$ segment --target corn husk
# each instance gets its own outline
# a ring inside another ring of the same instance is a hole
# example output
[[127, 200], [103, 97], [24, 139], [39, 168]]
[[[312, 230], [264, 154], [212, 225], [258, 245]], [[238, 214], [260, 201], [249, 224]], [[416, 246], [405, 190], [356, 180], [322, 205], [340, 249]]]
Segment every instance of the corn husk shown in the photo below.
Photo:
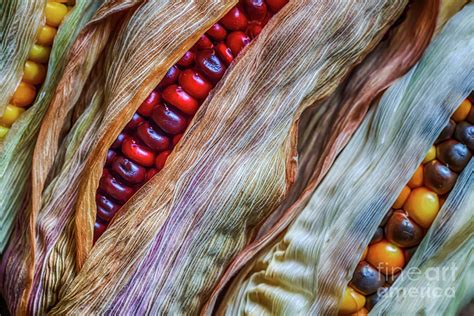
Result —
[[[296, 146], [298, 120], [303, 110], [331, 95], [353, 67], [362, 61], [403, 11], [407, 1], [370, 1], [353, 5], [343, 0], [330, 3], [322, 1], [294, 1], [273, 19], [259, 37], [242, 55], [201, 108], [181, 142], [169, 159], [166, 168], [156, 176], [123, 208], [102, 238], [92, 248], [92, 231], [95, 218], [95, 193], [107, 149], [149, 92], [160, 80], [168, 69], [208, 27], [223, 15], [236, 2], [224, 1], [153, 1], [114, 12], [122, 18], [108, 38], [110, 43], [101, 51], [94, 48], [94, 40], [98, 40], [108, 17], [115, 19], [114, 14], [105, 14], [90, 31], [92, 56], [83, 58], [94, 65], [81, 77], [71, 76], [82, 89], [82, 95], [66, 93], [54, 100], [52, 107], [58, 112], [61, 104], [68, 106], [57, 124], [46, 120], [43, 126], [56, 158], [43, 169], [38, 163], [35, 202], [26, 217], [34, 218], [35, 228], [27, 232], [32, 244], [15, 231], [15, 243], [2, 261], [2, 275], [7, 276], [2, 286], [23, 294], [23, 301], [8, 298], [12, 310], [23, 309], [34, 314], [52, 309], [52, 314], [73, 313], [172, 313], [193, 314], [204, 304], [227, 264], [253, 237], [259, 225], [278, 205], [294, 180], [297, 171]], [[77, 122], [60, 147], [60, 132], [72, 110]], [[17, 250], [25, 245], [35, 250], [35, 263], [25, 261], [25, 254]], [[403, 64], [404, 70], [424, 47], [419, 43], [409, 61]], [[428, 34], [419, 41], [427, 42]]]
[[[2, 252], [10, 235], [15, 217], [28, 203], [25, 199], [31, 191], [30, 178], [33, 151], [41, 122], [51, 100], [57, 84], [60, 79], [69, 48], [82, 27], [89, 19], [101, 1], [77, 0], [74, 8], [67, 16], [59, 28], [51, 51], [46, 78], [32, 106], [14, 123], [6, 137], [0, 141], [0, 253]], [[0, 86], [0, 115], [2, 114], [21, 79], [24, 65], [30, 49], [34, 43], [39, 28], [44, 22], [44, 8], [47, 1], [15, 0], [6, 2], [2, 7], [0, 13], [2, 34], [0, 40], [2, 48], [2, 55], [0, 59], [0, 71], [2, 75]]]
[[[32, 221], [31, 225], [19, 225], [15, 231], [9, 248], [2, 261], [2, 284], [11, 311], [34, 314], [43, 314], [54, 305], [76, 273], [75, 259], [79, 252], [75, 242], [74, 219], [74, 205], [79, 179], [78, 174], [84, 167], [84, 160], [96, 144], [97, 131], [105, 126], [105, 114], [110, 121], [111, 109], [116, 111], [114, 116], [116, 123], [125, 125], [129, 118], [111, 106], [119, 103], [105, 100], [115, 94], [117, 98], [123, 97], [123, 87], [115, 87], [114, 72], [120, 76], [129, 76], [120, 80], [149, 80], [148, 86], [156, 85], [166, 71], [212, 23], [225, 13], [232, 3], [203, 2], [195, 5], [183, 0], [178, 6], [175, 1], [159, 1], [151, 2], [136, 9], [143, 1], [107, 1], [84, 29], [71, 51], [74, 57], [67, 66], [64, 75], [41, 130], [42, 139], [36, 149], [35, 158], [40, 162], [35, 165], [33, 180], [34, 192], [33, 201], [24, 216]], [[148, 29], [137, 33], [133, 42], [127, 36], [127, 28], [142, 27]], [[77, 122], [65, 138], [62, 134], [63, 130], [76, 115]], [[174, 41], [163, 44], [158, 34], [174, 35]], [[136, 82], [127, 82], [129, 94], [139, 93]], [[128, 64], [122, 59], [125, 55], [146, 68], [139, 68], [136, 63]], [[122, 52], [115, 58], [117, 46], [121, 46]], [[136, 45], [140, 42], [148, 46], [148, 50]], [[155, 73], [148, 71], [147, 66], [156, 68]], [[111, 94], [106, 91], [111, 88], [119, 88]], [[125, 107], [129, 104], [123, 99], [121, 106]], [[126, 22], [131, 20], [135, 22], [127, 27]], [[107, 39], [112, 43], [105, 50]], [[197, 33], [190, 37], [190, 29]], [[129, 108], [130, 116], [136, 109]], [[149, 59], [155, 55], [163, 58]], [[172, 20], [173, 15], [181, 18]], [[122, 33], [116, 32], [123, 26]], [[136, 57], [146, 60], [140, 62]], [[173, 33], [173, 29], [180, 32]]]
[[[344, 1], [324, 7], [317, 1], [291, 3], [273, 19], [256, 41], [246, 51], [227, 75], [198, 113], [181, 143], [170, 158], [167, 168], [150, 181], [122, 210], [109, 229], [92, 249], [80, 272], [66, 294], [52, 312], [60, 314], [66, 311], [92, 313], [114, 312], [133, 313], [195, 313], [202, 304], [226, 263], [236, 251], [242, 247], [252, 235], [252, 228], [275, 207], [293, 180], [295, 164], [294, 158], [295, 122], [303, 109], [330, 94], [347, 73], [381, 37], [384, 31], [400, 14], [406, 2], [373, 2], [352, 10]], [[104, 160], [95, 155], [82, 189], [77, 211], [89, 221], [81, 220], [82, 240], [87, 241], [84, 230], [92, 226], [95, 216], [94, 196], [100, 174], [92, 170], [101, 168]], [[360, 31], [342, 40], [333, 42], [335, 32], [343, 32], [350, 24]], [[304, 17], [318, 15], [324, 16], [326, 12], [337, 12], [333, 24], [324, 18], [325, 24]], [[349, 13], [372, 10], [376, 18], [372, 19]], [[305, 31], [298, 36], [288, 36], [288, 32], [296, 29]], [[347, 51], [349, 46], [352, 54], [340, 56], [337, 52]], [[100, 156], [104, 157], [107, 146], [103, 146]], [[85, 294], [88, 298], [88, 305], [83, 304]]]
[[[248, 261], [229, 283], [226, 294], [217, 307], [220, 314], [269, 314], [276, 315], [299, 314], [337, 314], [340, 299], [364, 250], [382, 219], [458, 105], [474, 88], [474, 61], [471, 56], [474, 43], [474, 4], [467, 6], [451, 20], [431, 44], [418, 64], [384, 94], [377, 106], [368, 116], [298, 216], [274, 242], [267, 243], [254, 259]], [[392, 307], [397, 314], [444, 314], [455, 311], [465, 299], [463, 289], [469, 289], [469, 281], [461, 281], [472, 269], [472, 194], [468, 193], [472, 185], [472, 160], [461, 177], [451, 199], [443, 208], [411, 264], [425, 270], [433, 266], [445, 267], [453, 261], [460, 266], [455, 279], [442, 286], [454, 286], [460, 291], [455, 298], [445, 297], [436, 300], [411, 298], [404, 300], [398, 297], [393, 301], [387, 298], [373, 314], [392, 314]], [[423, 280], [411, 283], [405, 279], [406, 272], [402, 272], [401, 278], [394, 286], [432, 286], [440, 283], [423, 284]]]

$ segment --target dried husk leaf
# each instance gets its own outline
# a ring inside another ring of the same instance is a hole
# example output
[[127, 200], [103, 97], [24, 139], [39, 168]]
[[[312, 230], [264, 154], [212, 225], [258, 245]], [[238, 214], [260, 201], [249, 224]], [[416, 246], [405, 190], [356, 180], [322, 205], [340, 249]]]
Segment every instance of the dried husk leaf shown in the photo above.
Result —
[[[474, 295], [474, 249], [473, 226], [474, 202], [474, 158], [470, 162], [460, 176], [428, 233], [405, 269], [405, 273], [400, 276], [383, 299], [377, 303], [372, 312], [375, 315], [407, 315], [407, 311], [411, 315], [455, 315], [459, 309], [471, 300]], [[409, 293], [420, 293], [414, 295]]]
[[420, 57], [430, 40], [434, 29], [437, 16], [438, 1], [415, 1], [407, 9], [399, 25], [391, 29], [385, 38], [351, 74], [330, 98], [304, 112], [299, 124], [300, 131], [298, 149], [300, 166], [297, 179], [285, 200], [271, 215], [259, 229], [257, 237], [241, 252], [236, 256], [219, 282], [205, 308], [206, 311], [212, 310], [217, 299], [231, 278], [243, 267], [261, 250], [269, 244], [283, 232], [305, 206], [315, 189], [331, 166], [335, 158], [346, 144], [364, 116], [369, 106], [376, 97], [396, 79], [402, 75], [412, 67]]
[[[277, 241], [266, 248], [236, 276], [220, 305], [219, 312], [229, 314], [337, 314], [338, 305], [345, 287], [350, 280], [356, 265], [380, 222], [457, 106], [474, 88], [474, 61], [471, 57], [474, 43], [474, 5], [469, 5], [449, 22], [441, 34], [435, 38], [420, 61], [410, 72], [388, 89], [375, 109], [369, 113], [361, 126], [312, 196], [308, 204]], [[450, 205], [446, 205], [437, 221], [442, 222], [449, 234], [441, 232], [439, 243], [453, 245], [449, 235], [465, 240], [471, 233], [462, 226], [451, 229], [458, 220], [452, 220], [443, 215]], [[452, 311], [455, 305], [446, 300], [436, 308], [432, 302], [423, 301], [426, 305], [416, 307], [414, 300], [411, 306], [398, 305], [398, 311], [411, 314], [413, 310], [442, 310], [447, 304]], [[440, 258], [427, 264], [446, 264]], [[429, 231], [434, 232], [440, 224], [435, 224]], [[436, 254], [436, 250], [429, 250], [428, 255]], [[469, 247], [464, 244], [462, 248], [470, 252]], [[468, 261], [465, 270], [471, 269]], [[449, 251], [448, 245], [442, 251]], [[465, 173], [473, 172], [468, 168]]]
[[[407, 1], [371, 1], [364, 3], [350, 4], [346, 2], [296, 1], [288, 4], [268, 25], [256, 41], [246, 50], [199, 111], [181, 142], [169, 159], [166, 168], [156, 176], [125, 205], [105, 233], [92, 249], [80, 272], [52, 313], [149, 313], [194, 314], [202, 306], [227, 263], [251, 238], [253, 229], [276, 207], [294, 179], [296, 123], [301, 112], [308, 106], [330, 95], [346, 75], [374, 46], [403, 10]], [[87, 248], [92, 238], [92, 225], [95, 219], [95, 191], [107, 148], [123, 126], [113, 124], [107, 127], [112, 135], [108, 141], [99, 141], [101, 155], [92, 159], [81, 193], [76, 221], [76, 232]], [[130, 102], [133, 111], [145, 95], [141, 99]]]
[[[56, 85], [61, 77], [68, 50], [82, 27], [91, 17], [101, 1], [77, 0], [73, 10], [68, 14], [59, 28], [51, 51], [46, 78], [32, 106], [14, 123], [6, 137], [0, 143], [0, 253], [4, 249], [12, 228], [14, 218], [27, 204], [25, 198], [31, 190], [29, 183], [33, 151], [42, 119], [52, 98]], [[38, 29], [44, 19], [44, 8], [46, 1], [17, 1], [10, 1], [5, 5], [6, 11], [2, 11], [2, 31], [1, 46], [7, 45], [4, 50], [6, 54], [2, 56], [0, 65], [3, 76], [0, 97], [0, 114], [8, 103], [22, 76], [23, 66], [29, 51], [35, 40]]]
[[[347, 143], [365, 115], [372, 101], [377, 97], [398, 78], [407, 72], [418, 60], [431, 39], [435, 27], [438, 10], [439, 2], [430, 0], [413, 1], [407, 8], [396, 27], [391, 29], [384, 39], [338, 88], [335, 93], [321, 104], [317, 104], [306, 111], [300, 119], [298, 145], [299, 161], [301, 167], [298, 171], [298, 179], [291, 189], [286, 199], [264, 224], [259, 230], [257, 239], [253, 242], [254, 246], [260, 243], [259, 247], [263, 247], [261, 240], [266, 240], [282, 232], [306, 204], [312, 193], [334, 161], [335, 158]], [[256, 252], [258, 247], [248, 246], [253, 248]]]
[[[203, 1], [196, 3], [169, 1], [155, 1], [144, 4], [135, 11], [138, 1], [108, 1], [100, 9], [74, 45], [71, 61], [66, 68], [65, 79], [61, 82], [48, 116], [57, 119], [45, 121], [42, 130], [45, 137], [44, 144], [50, 151], [46, 154], [38, 145], [35, 157], [45, 160], [45, 166], [37, 164], [35, 181], [37, 196], [36, 207], [25, 210], [24, 218], [29, 218], [32, 223], [30, 227], [19, 222], [9, 249], [2, 260], [2, 285], [5, 290], [21, 294], [16, 296], [6, 296], [11, 311], [43, 314], [55, 304], [74, 277], [77, 269], [75, 259], [82, 255], [75, 239], [75, 215], [74, 210], [81, 172], [97, 141], [106, 121], [124, 125], [130, 119], [113, 107], [125, 107], [130, 97], [140, 93], [146, 98], [145, 93], [138, 89], [140, 80], [148, 80], [146, 85], [156, 85], [164, 75], [166, 71], [192, 44], [200, 35], [232, 6], [231, 2], [224, 3]], [[72, 110], [84, 112], [64, 140], [62, 147], [57, 147], [62, 139], [62, 129], [68, 125]], [[136, 100], [134, 108], [127, 109], [132, 114], [143, 100]], [[106, 50], [100, 45], [112, 33]], [[122, 15], [121, 21], [125, 26], [117, 26], [117, 15]], [[133, 31], [127, 28], [143, 28], [143, 32]], [[117, 85], [118, 79], [129, 87]], [[133, 63], [122, 60], [126, 55]], [[82, 88], [82, 95], [75, 90]]]

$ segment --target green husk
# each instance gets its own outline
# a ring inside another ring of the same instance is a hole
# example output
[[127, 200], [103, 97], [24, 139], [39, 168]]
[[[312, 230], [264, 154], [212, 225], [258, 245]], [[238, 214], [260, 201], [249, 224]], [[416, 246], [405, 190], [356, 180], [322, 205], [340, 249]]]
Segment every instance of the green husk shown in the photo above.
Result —
[[[223, 314], [269, 314], [276, 315], [299, 314], [317, 314], [332, 315], [337, 314], [340, 299], [364, 250], [382, 219], [458, 105], [474, 89], [474, 60], [471, 55], [474, 48], [474, 3], [466, 7], [452, 19], [430, 45], [420, 62], [405, 76], [386, 92], [377, 106], [367, 117], [300, 214], [275, 242], [271, 243], [246, 265], [230, 284], [225, 297], [219, 304], [219, 312]], [[444, 208], [430, 232], [419, 256], [426, 259], [414, 259], [424, 269], [438, 265], [443, 266], [455, 261], [461, 266], [453, 285], [472, 271], [472, 200], [467, 193], [472, 187], [472, 183], [462, 184], [472, 180], [472, 162], [459, 181], [458, 190]], [[418, 311], [435, 312], [448, 312], [457, 310], [465, 300], [462, 289], [466, 287], [466, 297], [472, 290], [468, 281], [456, 283], [460, 290], [456, 299], [442, 298], [442, 302], [412, 299], [411, 304], [402, 304], [398, 301], [397, 312], [411, 315]], [[390, 303], [381, 314], [392, 314], [391, 308], [397, 303]], [[432, 242], [437, 238], [440, 245], [438, 252]], [[444, 230], [434, 233], [442, 222]], [[446, 217], [445, 213], [456, 213], [456, 216]], [[435, 259], [427, 260], [432, 255]]]
[[[15, 217], [28, 203], [25, 199], [30, 191], [30, 175], [33, 151], [36, 139], [41, 122], [55, 91], [56, 86], [62, 74], [69, 48], [83, 26], [88, 21], [102, 1], [77, 0], [75, 6], [65, 19], [59, 28], [52, 49], [48, 66], [47, 76], [41, 88], [33, 105], [15, 122], [4, 140], [0, 142], [0, 253], [5, 248]], [[1, 45], [7, 47], [10, 54], [2, 56], [0, 60], [0, 70], [8, 76], [2, 79], [2, 88], [0, 98], [0, 113], [7, 104], [21, 78], [23, 66], [30, 48], [33, 44], [39, 27], [44, 19], [43, 11], [46, 1], [31, 1], [16, 0], [8, 2], [1, 10], [2, 28]], [[16, 14], [12, 15], [12, 8], [16, 8]], [[29, 8], [27, 13], [25, 8]]]

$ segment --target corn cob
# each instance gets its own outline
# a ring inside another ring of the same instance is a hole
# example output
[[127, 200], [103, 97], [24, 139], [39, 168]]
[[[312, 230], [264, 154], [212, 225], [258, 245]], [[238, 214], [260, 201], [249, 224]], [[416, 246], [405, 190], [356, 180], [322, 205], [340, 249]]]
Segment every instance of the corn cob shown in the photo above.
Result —
[[64, 18], [72, 7], [67, 5], [71, 2], [67, 0], [49, 0], [46, 4], [44, 15], [45, 15], [45, 24], [39, 28], [36, 39], [36, 43], [32, 47], [29, 53], [28, 59], [25, 63], [23, 71], [23, 76], [10, 101], [5, 110], [4, 114], [0, 118], [0, 139], [4, 138], [7, 134], [10, 128], [26, 109], [32, 105], [36, 97], [38, 89], [44, 81], [46, 77], [47, 67], [52, 45], [57, 32], [57, 29], [61, 24]]
[[289, 0], [245, 0], [230, 10], [218, 23], [214, 24], [176, 64], [170, 68], [165, 76], [157, 86], [148, 96], [109, 149], [104, 169], [96, 195], [97, 215], [94, 230], [94, 241], [98, 239], [121, 206], [142, 186], [152, 177], [163, 168], [172, 149], [179, 141], [195, 113], [241, 50], [257, 37], [271, 17], [286, 4]]
[[344, 294], [339, 310], [340, 314], [365, 315], [372, 309], [399, 275], [410, 259], [437, 215], [440, 208], [454, 186], [458, 176], [469, 162], [474, 152], [474, 108], [470, 100], [466, 98], [455, 112], [405, 187], [404, 187], [374, 235], [356, 268], [351, 281]]

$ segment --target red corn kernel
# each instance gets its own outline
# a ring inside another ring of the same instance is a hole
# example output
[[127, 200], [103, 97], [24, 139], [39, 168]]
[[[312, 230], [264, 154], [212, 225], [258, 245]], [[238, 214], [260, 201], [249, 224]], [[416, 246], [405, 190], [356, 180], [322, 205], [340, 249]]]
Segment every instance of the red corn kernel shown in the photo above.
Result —
[[140, 115], [147, 117], [151, 116], [152, 111], [154, 107], [158, 105], [161, 99], [161, 97], [160, 93], [156, 91], [152, 91], [139, 107], [137, 111]]
[[184, 116], [177, 110], [165, 104], [163, 104], [154, 109], [152, 116], [153, 120], [157, 126], [167, 133], [174, 135], [184, 132], [187, 126], [187, 122]]
[[231, 50], [234, 56], [238, 55], [242, 49], [250, 43], [250, 39], [245, 33], [238, 31], [230, 33], [226, 40], [226, 44]]
[[213, 88], [212, 84], [205, 79], [203, 75], [201, 75], [198, 71], [190, 69], [185, 69], [181, 74], [179, 78], [179, 83], [186, 92], [193, 97], [199, 100], [205, 99]]
[[109, 166], [112, 162], [113, 160], [116, 156], [117, 155], [116, 152], [111, 149], [109, 149], [107, 153], [107, 156], [105, 166]]
[[155, 162], [155, 165], [158, 170], [162, 170], [165, 165], [167, 159], [171, 152], [172, 151], [164, 151], [157, 155]]
[[146, 181], [148, 181], [155, 175], [160, 171], [155, 168], [152, 168], [147, 171], [146, 177]]
[[137, 135], [140, 140], [146, 145], [155, 151], [162, 151], [168, 149], [170, 145], [170, 140], [168, 136], [162, 131], [158, 127], [154, 127], [153, 125], [148, 122], [146, 122], [137, 128]]
[[124, 140], [122, 147], [122, 151], [125, 156], [130, 159], [143, 166], [148, 167], [152, 166], [155, 158], [155, 154], [150, 150], [149, 150], [144, 146], [140, 145], [134, 138], [129, 137]]
[[93, 242], [95, 243], [99, 238], [105, 231], [108, 225], [99, 219], [95, 222], [94, 227], [94, 238]]
[[97, 193], [96, 198], [96, 202], [98, 207], [97, 210], [97, 216], [104, 220], [104, 221], [109, 222], [120, 208], [120, 205], [119, 205], [115, 203], [110, 199], [103, 195]]
[[219, 81], [224, 75], [226, 70], [226, 67], [219, 58], [210, 51], [203, 51], [198, 53], [196, 57], [196, 63], [199, 69], [210, 81], [215, 82]]
[[197, 110], [199, 106], [198, 101], [188, 94], [181, 86], [175, 85], [171, 85], [166, 87], [162, 94], [164, 100], [168, 103], [172, 105], [188, 115], [193, 115]]
[[207, 49], [212, 50], [213, 48], [213, 44], [211, 40], [205, 35], [202, 35], [199, 40], [198, 40], [194, 46], [196, 49], [201, 50], [205, 50]]
[[146, 169], [145, 168], [122, 156], [117, 156], [114, 160], [111, 167], [112, 171], [121, 178], [130, 184], [139, 184], [145, 180]]
[[263, 27], [260, 22], [252, 22], [251, 24], [250, 22], [248, 29], [247, 28], [247, 33], [251, 38], [255, 38], [260, 34], [263, 29]]
[[132, 118], [125, 127], [125, 129], [129, 130], [133, 130], [135, 129], [144, 122], [143, 116], [142, 118], [138, 113], [134, 113], [133, 117]]
[[177, 63], [180, 66], [187, 68], [191, 66], [194, 63], [195, 55], [192, 51], [187, 51]]
[[225, 43], [220, 43], [218, 44], [217, 44], [215, 49], [216, 51], [216, 55], [222, 60], [223, 60], [226, 65], [229, 66], [232, 62], [234, 58], [234, 57], [231, 50], [227, 47]]
[[227, 32], [223, 26], [218, 23], [216, 23], [208, 30], [206, 34], [211, 38], [216, 41], [221, 41], [225, 40], [226, 36], [227, 36]]
[[231, 31], [245, 30], [247, 26], [248, 21], [246, 16], [245, 15], [238, 7], [235, 7], [229, 11], [220, 21], [220, 25], [221, 24], [227, 29]]
[[126, 137], [129, 137], [124, 133], [123, 132], [119, 134], [114, 142], [110, 147], [114, 149], [121, 148], [123, 141]]
[[181, 139], [183, 135], [184, 134], [178, 134], [174, 136], [172, 140], [172, 143], [174, 147]]
[[181, 71], [179, 69], [176, 65], [173, 65], [167, 72], [165, 76], [158, 85], [157, 88], [160, 89], [172, 84], [174, 84], [178, 79], [179, 75]]
[[109, 174], [107, 175], [103, 175], [100, 180], [99, 187], [101, 191], [105, 193], [109, 196], [121, 203], [125, 203], [129, 199], [131, 198], [134, 193], [134, 189], [122, 183], [116, 178]]
[[271, 12], [276, 13], [284, 7], [288, 2], [288, 0], [266, 0], [266, 2]]
[[260, 20], [264, 19], [267, 13], [267, 6], [264, 0], [245, 0], [243, 1], [245, 9], [248, 15], [251, 20]]

